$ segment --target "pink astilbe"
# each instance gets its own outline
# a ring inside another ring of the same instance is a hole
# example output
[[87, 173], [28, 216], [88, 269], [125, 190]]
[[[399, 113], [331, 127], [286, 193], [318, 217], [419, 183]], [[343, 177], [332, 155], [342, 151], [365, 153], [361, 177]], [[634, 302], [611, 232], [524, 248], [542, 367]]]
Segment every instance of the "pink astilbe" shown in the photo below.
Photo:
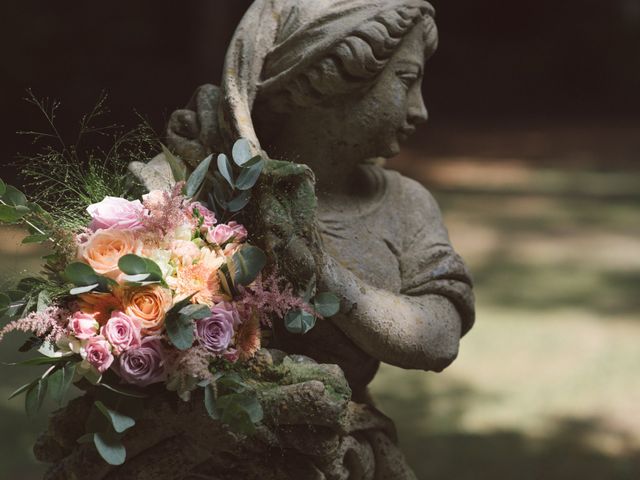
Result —
[[317, 316], [317, 315], [305, 301], [294, 294], [292, 286], [273, 273], [264, 278], [260, 277], [249, 287], [243, 288], [240, 293], [240, 298], [236, 301], [236, 305], [239, 311], [256, 314], [259, 318], [262, 325], [272, 327], [271, 316], [276, 316], [283, 319], [290, 310], [301, 310]]
[[66, 328], [71, 312], [63, 307], [53, 305], [48, 307], [44, 310], [40, 312], [33, 312], [21, 319], [13, 321], [6, 325], [0, 332], [0, 342], [7, 333], [18, 331], [29, 333], [33, 333], [34, 335], [54, 344], [62, 335], [66, 333]]
[[161, 232], [166, 233], [171, 231], [188, 221], [183, 208], [185, 198], [182, 192], [184, 186], [184, 182], [178, 182], [171, 191], [165, 191], [163, 192], [155, 191], [143, 197], [143, 204], [145, 208], [145, 213], [141, 220], [145, 230], [149, 232]]

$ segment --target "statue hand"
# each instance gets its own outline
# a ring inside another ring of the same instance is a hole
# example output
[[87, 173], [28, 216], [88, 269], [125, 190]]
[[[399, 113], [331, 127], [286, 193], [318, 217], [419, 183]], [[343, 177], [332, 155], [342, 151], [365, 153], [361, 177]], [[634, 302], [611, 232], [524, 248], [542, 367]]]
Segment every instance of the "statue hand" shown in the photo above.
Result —
[[214, 150], [219, 150], [221, 146], [217, 142], [218, 131], [217, 124], [218, 106], [220, 94], [219, 88], [213, 85], [203, 85], [197, 89], [186, 108], [175, 111], [171, 116], [167, 129], [167, 137], [169, 145], [181, 158], [192, 166], [196, 165]]

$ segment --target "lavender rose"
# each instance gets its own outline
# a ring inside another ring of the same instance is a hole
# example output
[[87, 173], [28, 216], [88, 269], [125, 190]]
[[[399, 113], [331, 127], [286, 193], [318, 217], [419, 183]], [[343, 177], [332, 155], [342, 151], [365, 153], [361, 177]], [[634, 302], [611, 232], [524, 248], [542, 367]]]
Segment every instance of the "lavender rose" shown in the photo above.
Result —
[[142, 219], [144, 212], [144, 208], [142, 204], [139, 200], [131, 201], [121, 198], [107, 196], [103, 201], [89, 206], [87, 211], [93, 219], [89, 227], [93, 231], [100, 229], [137, 229], [142, 228]]
[[136, 348], [141, 346], [141, 326], [139, 321], [119, 311], [115, 311], [109, 320], [101, 329], [101, 333], [109, 342], [112, 346], [114, 355], [118, 355], [132, 348]]
[[211, 312], [211, 316], [196, 321], [196, 331], [199, 342], [205, 349], [215, 354], [222, 354], [230, 345], [234, 335], [234, 324], [237, 317], [237, 313], [230, 304], [221, 303], [213, 308]]
[[143, 387], [163, 381], [166, 377], [164, 365], [164, 351], [159, 337], [153, 336], [143, 338], [140, 347], [125, 351], [119, 358], [117, 372], [124, 381], [128, 383]]

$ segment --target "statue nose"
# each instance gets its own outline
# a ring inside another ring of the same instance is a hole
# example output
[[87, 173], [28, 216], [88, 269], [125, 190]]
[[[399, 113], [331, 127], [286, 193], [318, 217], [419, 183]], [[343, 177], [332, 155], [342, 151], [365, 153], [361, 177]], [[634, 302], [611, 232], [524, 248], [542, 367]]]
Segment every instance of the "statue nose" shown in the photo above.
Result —
[[426, 122], [428, 119], [428, 111], [424, 102], [421, 91], [419, 89], [415, 89], [417, 90], [410, 102], [409, 107], [407, 114], [409, 123], [416, 125]]

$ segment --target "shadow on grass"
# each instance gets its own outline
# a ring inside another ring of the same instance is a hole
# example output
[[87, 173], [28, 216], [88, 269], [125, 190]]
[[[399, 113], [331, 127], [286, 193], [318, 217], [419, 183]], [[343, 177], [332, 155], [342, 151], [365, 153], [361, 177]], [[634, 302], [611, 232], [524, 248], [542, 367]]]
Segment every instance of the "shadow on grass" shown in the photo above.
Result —
[[605, 318], [612, 315], [623, 315], [640, 320], [634, 314], [640, 311], [640, 297], [637, 293], [640, 282], [640, 271], [625, 272], [596, 270], [573, 265], [564, 265], [534, 266], [510, 260], [503, 255], [497, 254], [495, 260], [489, 259], [473, 269], [474, 280], [480, 287], [481, 295], [484, 302], [507, 308], [525, 309], [542, 313], [563, 308], [578, 308], [594, 312]]
[[[391, 394], [378, 395], [381, 407], [395, 420], [400, 432], [401, 447], [420, 480], [569, 480], [630, 480], [640, 478], [640, 449], [627, 450], [617, 454], [608, 454], [594, 446], [593, 439], [604, 435], [625, 442], [628, 434], [612, 431], [597, 418], [587, 420], [567, 418], [558, 419], [554, 431], [542, 438], [533, 439], [516, 430], [493, 431], [484, 433], [469, 433], [458, 427], [468, 405], [478, 401], [476, 393], [462, 385], [439, 395], [432, 395], [423, 389], [410, 398], [399, 398]], [[440, 405], [444, 400], [448, 403], [443, 416], [441, 406], [435, 407], [436, 402]]]

